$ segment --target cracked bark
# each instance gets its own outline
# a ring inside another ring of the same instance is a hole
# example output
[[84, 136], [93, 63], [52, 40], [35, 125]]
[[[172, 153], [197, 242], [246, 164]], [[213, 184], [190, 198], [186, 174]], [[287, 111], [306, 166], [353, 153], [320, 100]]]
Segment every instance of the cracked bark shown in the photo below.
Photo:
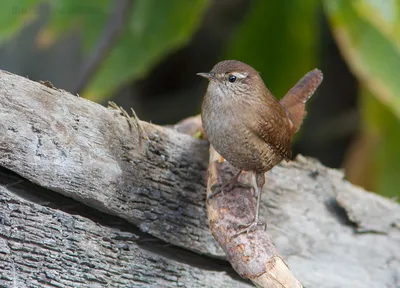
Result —
[[249, 285], [235, 278], [224, 263], [214, 263], [201, 256], [195, 256], [191, 253], [174, 247], [169, 247], [163, 242], [141, 232], [125, 221], [100, 213], [77, 202], [35, 185], [4, 168], [0, 168], [0, 200], [1, 204], [0, 215], [0, 287], [173, 287], [245, 287]]
[[[233, 277], [232, 270], [224, 263], [224, 253], [212, 236], [208, 228], [205, 209], [206, 171], [208, 164], [208, 143], [168, 128], [141, 122], [149, 140], [140, 139], [138, 132], [119, 113], [86, 100], [0, 70], [0, 165], [8, 170], [0, 175], [1, 186], [0, 231], [0, 268], [0, 286], [33, 287], [52, 286], [69, 287], [73, 284], [92, 287], [115, 286], [145, 286], [228, 287], [249, 285]], [[341, 172], [327, 168], [310, 159], [300, 157], [295, 161], [277, 166], [267, 174], [267, 187], [263, 195], [262, 216], [267, 218], [269, 236], [293, 273], [305, 287], [400, 287], [400, 209], [398, 204], [353, 186], [344, 180]], [[76, 201], [68, 206], [66, 198], [55, 202], [58, 193]], [[23, 178], [7, 180], [12, 171]], [[86, 210], [100, 212], [96, 217]]]

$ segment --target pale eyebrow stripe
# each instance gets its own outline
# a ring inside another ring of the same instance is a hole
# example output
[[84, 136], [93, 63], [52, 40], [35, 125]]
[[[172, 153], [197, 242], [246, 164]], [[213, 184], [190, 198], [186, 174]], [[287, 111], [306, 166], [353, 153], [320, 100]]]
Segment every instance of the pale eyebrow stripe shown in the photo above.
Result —
[[243, 73], [235, 72], [230, 73], [239, 78], [246, 78], [248, 75], [248, 73]]

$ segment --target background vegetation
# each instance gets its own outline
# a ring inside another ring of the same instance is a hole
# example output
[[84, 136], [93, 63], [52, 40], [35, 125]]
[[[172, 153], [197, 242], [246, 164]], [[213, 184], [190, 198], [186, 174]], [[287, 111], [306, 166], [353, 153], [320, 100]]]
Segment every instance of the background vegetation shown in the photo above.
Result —
[[309, 115], [300, 135], [296, 139], [295, 152], [316, 157], [330, 167], [345, 167], [348, 180], [391, 198], [400, 194], [400, 0], [284, 0], [280, 1], [218, 0], [95, 0], [15, 0], [0, 2], [0, 68], [37, 80], [49, 80], [58, 87], [103, 104], [112, 99], [126, 108], [133, 107], [142, 119], [161, 124], [172, 123], [199, 112], [202, 95], [206, 85], [205, 81], [195, 76], [195, 72], [208, 71], [218, 61], [226, 59], [238, 59], [251, 65], [259, 71], [267, 85], [277, 97], [281, 97], [309, 70], [319, 66], [326, 78], [309, 105]]

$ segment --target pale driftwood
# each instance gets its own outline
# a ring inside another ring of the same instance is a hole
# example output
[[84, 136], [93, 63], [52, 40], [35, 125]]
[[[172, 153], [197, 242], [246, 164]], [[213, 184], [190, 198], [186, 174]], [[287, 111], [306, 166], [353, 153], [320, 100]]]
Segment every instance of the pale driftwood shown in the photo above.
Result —
[[[143, 232], [174, 245], [208, 256], [223, 258], [224, 254], [209, 232], [205, 213], [206, 169], [208, 165], [208, 143], [170, 129], [142, 122], [148, 140], [142, 139], [135, 128], [130, 128], [128, 121], [117, 112], [72, 95], [2, 71], [0, 77], [0, 165], [47, 189], [46, 193], [58, 192], [98, 210], [125, 219], [136, 226]], [[355, 187], [344, 180], [342, 173], [325, 167], [314, 161], [300, 157], [295, 161], [277, 166], [267, 174], [266, 190], [263, 196], [262, 216], [267, 218], [268, 233], [277, 249], [294, 274], [305, 287], [400, 287], [400, 209], [398, 204]], [[25, 251], [21, 248], [12, 250], [9, 254], [0, 253], [0, 267], [11, 267], [11, 282], [25, 275], [23, 261], [38, 259], [31, 271], [31, 275], [45, 271], [41, 258], [36, 258], [35, 250]], [[19, 218], [22, 224], [14, 228], [18, 233], [24, 225], [36, 226], [46, 223], [27, 213]], [[1, 196], [1, 204], [13, 205], [14, 213], [2, 207], [3, 219], [18, 211], [21, 202]], [[128, 262], [144, 269], [145, 264], [132, 250]], [[45, 204], [34, 200], [34, 213], [41, 214]], [[59, 258], [52, 258], [54, 248], [42, 246], [51, 261], [58, 262]], [[92, 234], [91, 240], [95, 243], [102, 243], [102, 233]], [[100, 224], [105, 234], [120, 228]], [[68, 272], [69, 266], [59, 266], [60, 274]], [[93, 268], [83, 265], [82, 270], [90, 274]], [[59, 210], [63, 207], [62, 203], [56, 203], [52, 207]], [[62, 223], [52, 230], [64, 231]], [[1, 236], [2, 241], [9, 242], [8, 238]], [[72, 210], [67, 214], [81, 214]], [[215, 287], [221, 287], [220, 282], [215, 282]], [[29, 259], [17, 262], [11, 259]], [[167, 277], [167, 271], [158, 277]], [[24, 190], [25, 194], [30, 194], [31, 190]], [[196, 278], [197, 271], [191, 275]]]
[[[265, 227], [258, 227], [251, 232], [238, 235], [236, 234], [242, 229], [241, 224], [251, 223], [255, 216], [255, 206], [252, 195], [253, 189], [250, 187], [255, 185], [250, 173], [242, 172], [238, 182], [231, 190], [224, 189], [223, 193], [218, 194], [211, 198], [207, 202], [207, 214], [211, 231], [214, 237], [223, 249], [236, 272], [244, 278], [248, 278], [255, 284], [260, 287], [271, 288], [299, 288], [303, 287], [300, 283], [294, 276], [276, 249], [271, 240], [265, 232]], [[210, 165], [208, 170], [207, 195], [211, 194], [215, 185], [222, 185], [229, 180], [228, 175], [234, 175], [237, 170], [227, 162], [210, 146]]]
[[222, 257], [223, 253], [209, 232], [204, 208], [208, 144], [172, 130], [142, 122], [142, 125], [149, 140], [142, 139], [135, 128], [118, 112], [86, 100], [6, 72], [0, 72], [1, 109], [0, 114], [1, 152], [0, 165], [14, 171], [30, 181], [74, 199], [104, 212], [118, 216], [138, 226], [141, 230], [180, 247], [188, 247], [195, 252]]
[[[125, 221], [93, 211], [74, 201], [62, 196], [57, 197], [54, 193], [31, 183], [9, 171], [0, 167], [0, 287], [13, 287], [17, 288], [34, 287], [191, 287], [251, 287], [251, 285], [233, 278], [226, 273], [231, 269], [226, 265], [205, 260], [203, 256], [199, 256], [175, 247], [169, 246], [153, 237], [143, 234]], [[55, 206], [64, 210], [54, 209], [46, 206]], [[78, 210], [81, 215], [75, 215]]]

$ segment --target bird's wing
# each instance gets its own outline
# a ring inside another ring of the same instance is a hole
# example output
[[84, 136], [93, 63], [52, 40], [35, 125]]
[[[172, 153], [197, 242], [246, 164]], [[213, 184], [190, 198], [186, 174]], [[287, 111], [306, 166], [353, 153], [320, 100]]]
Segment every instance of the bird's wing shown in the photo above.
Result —
[[252, 115], [253, 120], [251, 124], [253, 132], [284, 158], [284, 159], [289, 160], [292, 154], [291, 149], [292, 132], [290, 129], [289, 123], [287, 120], [287, 116], [281, 105], [277, 101], [274, 108], [269, 107], [264, 105], [260, 105], [257, 112]]

